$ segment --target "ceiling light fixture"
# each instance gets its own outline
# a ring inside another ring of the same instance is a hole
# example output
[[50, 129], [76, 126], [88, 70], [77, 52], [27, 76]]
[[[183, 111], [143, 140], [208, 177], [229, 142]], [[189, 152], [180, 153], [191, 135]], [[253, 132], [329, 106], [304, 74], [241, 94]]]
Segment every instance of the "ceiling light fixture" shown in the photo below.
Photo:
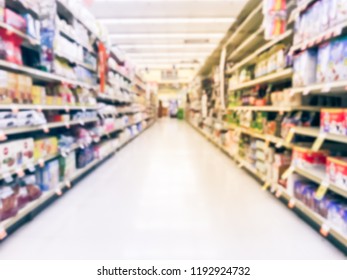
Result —
[[117, 39], [123, 38], [127, 39], [132, 38], [145, 38], [149, 39], [158, 38], [221, 38], [226, 34], [222, 33], [140, 33], [134, 34], [125, 33], [123, 34], [110, 34], [109, 37], [112, 38], [119, 38]]
[[236, 18], [229, 17], [231, 18], [221, 18], [215, 17], [217, 18], [131, 18], [133, 19], [125, 18], [120, 18], [98, 19], [99, 22], [106, 25], [112, 25], [114, 24], [121, 25], [142, 24], [140, 25], [155, 24], [204, 24], [219, 23], [219, 24], [223, 23], [230, 24], [234, 22]]

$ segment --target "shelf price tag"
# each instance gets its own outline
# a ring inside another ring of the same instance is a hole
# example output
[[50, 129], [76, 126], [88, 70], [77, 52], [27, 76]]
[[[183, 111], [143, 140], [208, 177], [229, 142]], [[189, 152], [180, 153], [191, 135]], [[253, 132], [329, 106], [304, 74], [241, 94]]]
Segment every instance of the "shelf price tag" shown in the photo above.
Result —
[[20, 178], [24, 177], [25, 174], [22, 168], [18, 168], [16, 172], [18, 177]]
[[284, 180], [288, 179], [289, 176], [294, 173], [295, 169], [294, 166], [290, 166], [282, 175], [281, 178]]
[[56, 190], [55, 191], [58, 196], [62, 196], [62, 190], [60, 188], [56, 188]]
[[275, 147], [278, 148], [282, 148], [284, 144], [283, 140], [279, 140], [276, 144]]
[[331, 86], [327, 84], [327, 85], [324, 86], [321, 91], [323, 93], [329, 93], [331, 90]]
[[9, 172], [5, 172], [3, 175], [3, 179], [4, 179], [6, 183], [9, 183], [13, 181], [13, 177], [12, 176]]
[[270, 182], [265, 182], [261, 189], [264, 191], [266, 191], [270, 186], [271, 185]]
[[282, 191], [279, 189], [278, 188], [275, 194], [275, 197], [278, 198], [280, 198], [282, 194]]
[[324, 179], [318, 188], [315, 194], [315, 198], [318, 200], [322, 200], [326, 194], [329, 188], [330, 183], [327, 177], [326, 179]]
[[12, 105], [11, 110], [13, 114], [17, 114], [19, 111], [19, 109], [17, 105]]
[[70, 110], [69, 106], [66, 105], [64, 108], [66, 113], [69, 113]]
[[295, 206], [296, 202], [295, 198], [291, 198], [288, 203], [288, 207], [291, 209], [293, 209]]
[[80, 125], [84, 126], [85, 124], [84, 120], [80, 119], [79, 122]]
[[45, 163], [44, 159], [42, 158], [41, 157], [38, 161], [39, 166], [42, 168], [44, 167]]
[[0, 225], [0, 240], [4, 240], [7, 236], [7, 233], [4, 227]]
[[330, 230], [330, 226], [326, 224], [322, 224], [321, 228], [320, 229], [320, 234], [325, 237], [328, 237]]
[[333, 32], [333, 36], [337, 37], [337, 36], [341, 35], [342, 31], [342, 27], [340, 26], [336, 28], [335, 28]]
[[83, 143], [80, 143], [79, 147], [83, 150], [85, 147]]
[[65, 183], [66, 187], [70, 189], [72, 186], [70, 181], [68, 180], [66, 180]]
[[244, 163], [240, 162], [238, 165], [238, 168], [243, 168], [244, 167]]
[[316, 140], [315, 141], [312, 147], [313, 152], [314, 151], [318, 151], [320, 149], [324, 142], [326, 137], [326, 133], [320, 133]]
[[68, 121], [65, 122], [65, 127], [68, 129], [70, 129], [70, 122]]
[[38, 105], [36, 108], [37, 112], [41, 113], [42, 111], [42, 106]]
[[43, 132], [47, 134], [47, 132], [48, 134], [50, 130], [49, 129], [47, 125], [47, 124], [43, 125], [42, 128]]
[[2, 130], [0, 130], [0, 141], [6, 141], [7, 139], [7, 137], [4, 131]]

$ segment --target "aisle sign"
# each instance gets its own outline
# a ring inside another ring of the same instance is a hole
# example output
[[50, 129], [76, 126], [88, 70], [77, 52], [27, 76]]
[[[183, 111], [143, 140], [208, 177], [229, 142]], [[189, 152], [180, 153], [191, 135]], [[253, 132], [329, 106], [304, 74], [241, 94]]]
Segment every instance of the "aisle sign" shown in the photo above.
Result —
[[328, 190], [330, 184], [328, 179], [324, 179], [318, 188], [315, 194], [315, 198], [318, 200], [322, 200], [326, 194]]

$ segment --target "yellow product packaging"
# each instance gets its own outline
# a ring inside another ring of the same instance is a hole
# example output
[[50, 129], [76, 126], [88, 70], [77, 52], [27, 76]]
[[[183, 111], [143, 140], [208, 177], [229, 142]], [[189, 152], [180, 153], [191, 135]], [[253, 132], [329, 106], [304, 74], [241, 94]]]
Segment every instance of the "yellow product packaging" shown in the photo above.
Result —
[[34, 157], [35, 161], [37, 161], [42, 158], [43, 158], [44, 154], [43, 148], [44, 150], [44, 141], [42, 139], [38, 139], [34, 141]]
[[32, 96], [33, 104], [40, 105], [45, 105], [46, 103], [46, 99], [45, 88], [43, 87], [37, 86], [33, 86], [32, 89]]

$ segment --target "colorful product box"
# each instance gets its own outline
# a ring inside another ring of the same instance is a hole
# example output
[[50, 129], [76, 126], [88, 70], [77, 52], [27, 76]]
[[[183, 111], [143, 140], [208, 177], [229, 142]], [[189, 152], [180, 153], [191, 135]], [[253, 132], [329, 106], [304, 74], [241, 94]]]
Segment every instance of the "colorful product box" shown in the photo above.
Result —
[[54, 160], [52, 161], [47, 163], [43, 169], [38, 169], [36, 175], [36, 177], [42, 191], [46, 191], [51, 190], [59, 186], [59, 177], [60, 173], [59, 168], [59, 162], [58, 160]]
[[343, 189], [347, 190], [347, 158], [329, 157], [327, 158], [326, 171], [326, 172], [330, 181], [330, 182], [335, 184]]
[[34, 157], [36, 161], [40, 159], [43, 159], [49, 156], [50, 155], [54, 155], [58, 153], [58, 139], [55, 137], [51, 137], [47, 138], [35, 140], [34, 145], [35, 146], [34, 151]]
[[76, 168], [76, 155], [75, 151], [70, 152], [65, 158], [63, 157], [62, 156], [59, 160], [60, 168], [60, 181], [69, 180], [71, 180], [73, 177], [74, 172], [75, 174]]
[[45, 105], [46, 103], [46, 92], [44, 87], [36, 86], [32, 86], [32, 91], [31, 96], [32, 94], [32, 100], [33, 104], [40, 105]]
[[329, 61], [328, 75], [328, 79], [331, 81], [335, 81], [346, 80], [347, 78], [347, 67], [346, 63], [347, 59], [347, 37], [343, 37], [343, 38], [338, 39], [331, 42], [331, 47]]
[[347, 135], [347, 131], [346, 114], [347, 114], [346, 110], [342, 109], [322, 109], [321, 112], [320, 119], [320, 123], [321, 131], [327, 133], [338, 134], [343, 135]]
[[329, 151], [313, 151], [309, 148], [295, 147], [293, 149], [292, 160], [292, 164], [295, 166], [302, 168], [307, 168], [320, 167], [324, 166], [325, 167], [327, 156], [329, 155]]
[[328, 68], [329, 63], [331, 47], [330, 43], [328, 43], [320, 46], [318, 50], [317, 67], [317, 78], [316, 76], [317, 83], [322, 83], [329, 82], [331, 77], [329, 77], [328, 72], [329, 66]]
[[331, 24], [329, 25], [333, 26], [347, 19], [347, 2], [344, 0], [330, 0], [330, 18]]
[[312, 84], [315, 83], [316, 79], [317, 54], [317, 51], [309, 49], [309, 50], [303, 52], [294, 58], [294, 66], [293, 85], [296, 87], [307, 86]]

